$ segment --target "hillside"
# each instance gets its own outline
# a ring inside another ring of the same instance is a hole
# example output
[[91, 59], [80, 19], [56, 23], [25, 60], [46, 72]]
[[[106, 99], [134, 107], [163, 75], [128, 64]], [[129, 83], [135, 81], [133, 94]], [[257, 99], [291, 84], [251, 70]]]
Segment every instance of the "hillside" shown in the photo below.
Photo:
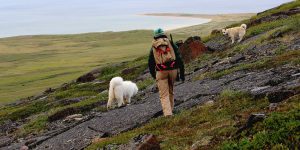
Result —
[[[21, 146], [26, 145], [31, 149], [134, 149], [136, 143], [141, 142], [141, 137], [148, 134], [154, 134], [157, 138], [161, 149], [295, 149], [299, 148], [300, 108], [300, 29], [300, 1], [295, 1], [258, 14], [250, 19], [239, 23], [245, 23], [249, 26], [244, 40], [238, 44], [230, 44], [230, 39], [220, 34], [214, 34], [204, 38], [205, 45], [215, 52], [207, 52], [188, 64], [186, 64], [186, 83], [177, 82], [175, 89], [175, 116], [168, 118], [161, 117], [162, 113], [157, 91], [147, 70], [147, 56], [140, 57], [132, 61], [113, 64], [93, 70], [78, 80], [63, 84], [59, 87], [50, 89], [39, 95], [1, 107], [0, 114], [0, 149], [20, 149]], [[122, 108], [106, 111], [107, 91], [109, 80], [116, 75], [120, 75], [126, 79], [136, 81], [141, 92], [134, 98], [132, 104]], [[67, 119], [69, 115], [78, 114], [77, 119]]]

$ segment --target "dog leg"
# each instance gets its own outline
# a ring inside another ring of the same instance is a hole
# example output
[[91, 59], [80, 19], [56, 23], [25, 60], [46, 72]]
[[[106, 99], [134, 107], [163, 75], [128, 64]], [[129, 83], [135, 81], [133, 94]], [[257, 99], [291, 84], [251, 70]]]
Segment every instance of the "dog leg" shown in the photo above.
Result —
[[118, 107], [120, 107], [125, 104], [123, 97], [122, 96], [116, 99], [118, 99]]
[[107, 105], [107, 109], [110, 109], [112, 106], [112, 101], [113, 100], [109, 99]]
[[239, 35], [239, 38], [238, 43], [240, 43], [243, 39], [244, 33], [243, 35]]
[[232, 41], [231, 45], [232, 44], [233, 44], [235, 40], [235, 39], [234, 35], [230, 35], [230, 37]]
[[242, 38], [241, 38], [237, 41], [239, 44], [242, 40]]
[[129, 97], [127, 101], [129, 105], [131, 102], [131, 97]]
[[231, 38], [232, 41], [231, 44], [234, 44], [234, 40], [235, 42], [234, 38]]

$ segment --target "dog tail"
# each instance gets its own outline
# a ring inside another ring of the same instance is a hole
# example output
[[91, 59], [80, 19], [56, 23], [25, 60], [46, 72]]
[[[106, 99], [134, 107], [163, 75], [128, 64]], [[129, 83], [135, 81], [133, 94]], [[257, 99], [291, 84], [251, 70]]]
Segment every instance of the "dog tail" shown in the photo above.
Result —
[[247, 28], [247, 25], [246, 24], [242, 24], [241, 27], [245, 29]]
[[109, 89], [109, 100], [111, 100], [115, 98], [114, 89], [115, 87], [122, 84], [123, 83], [123, 79], [120, 77], [115, 77], [111, 79]]

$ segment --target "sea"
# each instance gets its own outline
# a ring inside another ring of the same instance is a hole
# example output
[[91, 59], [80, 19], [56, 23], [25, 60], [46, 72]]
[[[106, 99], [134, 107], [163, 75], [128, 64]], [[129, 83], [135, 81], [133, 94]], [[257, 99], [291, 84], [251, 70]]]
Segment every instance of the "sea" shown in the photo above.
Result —
[[160, 27], [166, 29], [172, 29], [205, 23], [210, 21], [210, 19], [196, 18], [173, 17], [159, 16], [147, 16], [142, 14], [153, 13], [181, 13], [204, 14], [244, 13], [257, 13], [290, 1], [292, 0], [184, 0], [99, 0], [0, 0], [0, 38], [7, 37], [27, 35], [62, 34], [73, 34], [93, 32], [122, 31], [141, 29], [154, 29]]

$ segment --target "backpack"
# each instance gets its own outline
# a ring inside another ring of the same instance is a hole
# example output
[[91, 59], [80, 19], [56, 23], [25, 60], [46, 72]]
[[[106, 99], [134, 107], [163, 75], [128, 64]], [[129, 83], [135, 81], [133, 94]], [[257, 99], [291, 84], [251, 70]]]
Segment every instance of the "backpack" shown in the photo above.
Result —
[[[178, 68], [175, 59], [176, 61], [176, 56], [173, 48], [170, 42], [167, 38], [160, 38], [158, 39], [157, 39], [152, 42], [153, 44], [153, 53], [156, 65], [156, 70], [158, 71], [169, 70], [173, 70]], [[167, 49], [163, 50], [158, 47], [160, 46], [163, 45], [167, 47], [165, 48]]]

